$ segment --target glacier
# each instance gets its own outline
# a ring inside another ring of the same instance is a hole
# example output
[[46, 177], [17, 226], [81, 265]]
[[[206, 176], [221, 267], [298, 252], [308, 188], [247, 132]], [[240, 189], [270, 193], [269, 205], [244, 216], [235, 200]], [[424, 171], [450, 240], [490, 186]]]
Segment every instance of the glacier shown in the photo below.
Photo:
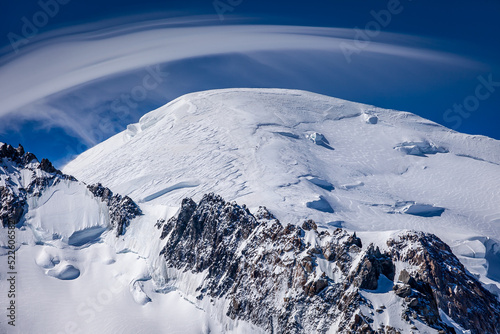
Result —
[[[182, 212], [181, 203], [188, 197], [199, 203], [207, 193], [217, 193], [230, 203], [237, 202], [256, 215], [263, 204], [282, 224], [302, 226], [305, 220], [313, 220], [318, 231], [333, 233], [340, 227], [347, 233], [355, 233], [364, 242], [360, 253], [353, 257], [352, 267], [356, 267], [371, 244], [382, 252], [391, 252], [387, 242], [417, 231], [434, 234], [445, 243], [473, 277], [495, 296], [500, 293], [500, 142], [486, 137], [459, 133], [410, 113], [379, 108], [303, 91], [276, 89], [228, 89], [191, 93], [143, 116], [138, 123], [129, 125], [126, 130], [86, 151], [65, 166], [61, 172], [76, 178], [64, 178], [35, 195], [26, 197], [27, 212], [20, 221], [17, 235], [19, 271], [19, 326], [12, 330], [1, 320], [0, 327], [11, 333], [44, 332], [67, 333], [207, 333], [211, 332], [252, 333], [266, 331], [247, 318], [224, 316], [229, 305], [227, 299], [198, 301], [196, 290], [208, 277], [206, 272], [186, 272], [169, 266], [160, 252], [167, 246], [168, 238], [162, 237], [162, 227]], [[374, 326], [387, 325], [408, 332], [416, 330], [401, 320], [402, 306], [390, 286], [397, 286], [381, 274], [377, 289], [365, 289], [359, 293], [381, 311], [360, 310], [373, 313]], [[54, 176], [54, 169], [39, 170], [38, 161], [20, 167], [4, 159], [0, 173], [0, 185], [22, 189], [33, 181], [33, 173], [46, 178]], [[140, 207], [140, 214], [130, 216], [120, 232], [112, 219], [118, 212], [90, 186], [100, 183], [120, 200], [128, 197]], [[468, 331], [440, 309], [440, 320], [458, 333]], [[317, 264], [333, 280], [339, 278], [330, 264], [318, 258]], [[395, 261], [396, 272], [416, 269], [407, 263]], [[435, 329], [418, 324], [417, 331], [435, 333]], [[8, 241], [2, 231], [0, 243], [4, 247]], [[331, 332], [341, 330], [338, 323], [332, 323]], [[314, 244], [311, 234], [307, 232], [304, 237]]]
[[[471, 271], [479, 275], [486, 283], [498, 286], [498, 251], [500, 243], [500, 142], [484, 136], [462, 134], [410, 113], [379, 108], [303, 91], [276, 89], [228, 89], [194, 93], [183, 96], [142, 117], [138, 123], [82, 154], [64, 167], [63, 171], [89, 183], [102, 182], [111, 189], [144, 205], [177, 206], [185, 196], [199, 200], [204, 193], [215, 192], [228, 200], [246, 204], [252, 209], [265, 204], [283, 223], [296, 223], [297, 217], [314, 220], [325, 230], [341, 220], [343, 227], [355, 231], [383, 231], [410, 229], [436, 234], [454, 249]], [[493, 261], [478, 257], [471, 258], [465, 249], [483, 239]], [[444, 208], [438, 217], [424, 217], [410, 214], [427, 207], [435, 213], [437, 208]], [[331, 150], [308, 139], [318, 134], [328, 141]], [[413, 203], [412, 208], [398, 209], [400, 203]], [[376, 116], [377, 122], [366, 120]]]

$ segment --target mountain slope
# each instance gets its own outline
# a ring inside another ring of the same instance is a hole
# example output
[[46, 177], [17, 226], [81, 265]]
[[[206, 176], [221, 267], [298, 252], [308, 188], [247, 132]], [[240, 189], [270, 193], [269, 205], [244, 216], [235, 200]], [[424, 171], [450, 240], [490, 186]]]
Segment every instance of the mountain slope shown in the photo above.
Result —
[[[134, 228], [141, 228], [142, 222], [146, 217], [130, 198], [114, 194], [108, 189], [99, 184], [89, 186], [55, 169], [49, 161], [44, 159], [40, 162], [33, 154], [25, 152], [21, 145], [16, 149], [9, 145], [0, 143], [0, 274], [1, 310], [0, 333], [126, 333], [158, 333], [162, 331], [189, 331], [200, 334], [210, 321], [199, 309], [184, 300], [180, 294], [157, 295], [154, 308], [145, 308], [132, 292], [137, 280], [147, 277], [149, 268], [144, 258], [115, 244], [123, 240], [126, 233], [140, 237], [141, 233], [134, 233]], [[211, 329], [217, 330], [217, 326], [212, 324]], [[142, 237], [141, 243], [148, 239]], [[123, 316], [130, 320], [124, 322]]]
[[229, 200], [247, 204], [252, 210], [263, 204], [284, 223], [297, 223], [297, 217], [314, 219], [320, 228], [344, 227], [356, 231], [383, 231], [411, 229], [434, 233], [448, 243], [466, 266], [495, 291], [500, 275], [500, 142], [486, 137], [461, 134], [409, 113], [378, 108], [302, 91], [271, 89], [229, 89], [189, 94], [143, 116], [139, 123], [130, 125], [127, 130], [85, 152], [65, 167], [64, 171], [90, 183], [103, 182], [113, 190], [144, 204], [177, 206], [185, 196], [200, 200], [202, 194], [214, 192]]
[[[118, 236], [123, 233], [130, 220], [141, 214], [140, 208], [129, 198], [114, 194], [108, 189], [99, 184], [88, 186], [54, 168], [50, 161], [43, 159], [40, 163], [33, 153], [26, 153], [21, 145], [16, 149], [7, 144], [0, 143], [0, 191], [2, 202], [0, 217], [3, 226], [25, 226], [37, 231], [34, 235], [36, 243], [51, 239], [62, 239], [70, 244], [85, 244], [88, 238], [96, 237], [108, 227], [116, 228]], [[65, 219], [59, 219], [62, 214]]]
[[197, 204], [190, 199], [185, 199], [177, 216], [158, 226], [166, 243], [161, 252], [170, 270], [166, 275], [185, 291], [188, 274], [202, 276], [203, 280], [193, 280], [187, 292], [203, 305], [224, 301], [225, 305], [218, 310], [233, 319], [244, 319], [271, 333], [369, 333], [374, 331], [407, 333], [413, 331], [455, 333], [455, 326], [448, 325], [450, 319], [472, 333], [495, 333], [500, 327], [500, 302], [467, 272], [446, 244], [433, 235], [409, 231], [395, 233], [385, 241], [382, 250], [372, 244], [362, 246], [362, 239], [339, 228], [331, 233], [324, 231], [318, 232], [316, 224], [311, 220], [305, 221], [301, 227], [289, 224], [285, 227], [262, 206], [254, 216], [243, 206], [226, 202], [219, 196], [208, 194]]
[[[500, 142], [488, 138], [457, 133], [409, 113], [386, 110], [301, 91], [266, 89], [234, 89], [188, 94], [142, 117], [140, 122], [77, 157], [60, 172], [46, 160], [39, 161], [31, 154], [0, 143], [0, 219], [0, 260], [6, 264], [10, 249], [10, 231], [15, 230], [16, 270], [16, 297], [0, 300], [0, 308], [6, 310], [12, 299], [16, 302], [17, 326], [13, 328], [0, 318], [0, 333], [271, 333], [499, 333], [500, 305], [497, 294], [500, 280], [499, 212]], [[6, 266], [0, 266], [0, 292], [11, 289]]]

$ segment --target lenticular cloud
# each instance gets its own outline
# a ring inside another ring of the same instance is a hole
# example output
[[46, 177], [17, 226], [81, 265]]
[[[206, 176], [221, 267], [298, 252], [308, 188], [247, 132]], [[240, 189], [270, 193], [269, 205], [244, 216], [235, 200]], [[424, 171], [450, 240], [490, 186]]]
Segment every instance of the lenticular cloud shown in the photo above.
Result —
[[[242, 54], [263, 51], [288, 52], [295, 51], [325, 51], [332, 54], [346, 56], [341, 66], [349, 66], [350, 58], [360, 53], [409, 58], [416, 58], [427, 62], [453, 64], [460, 66], [475, 66], [473, 62], [456, 56], [419, 47], [418, 38], [405, 36], [405, 46], [396, 42], [403, 40], [401, 35], [381, 33], [376, 40], [361, 41], [357, 30], [341, 28], [331, 28], [259, 25], [229, 25], [221, 26], [213, 25], [210, 19], [196, 17], [171, 20], [167, 19], [132, 23], [124, 23], [116, 19], [106, 23], [90, 24], [63, 29], [38, 37], [39, 41], [34, 41], [24, 49], [15, 57], [7, 53], [0, 61], [0, 85], [4, 88], [0, 92], [2, 103], [0, 110], [0, 117], [59, 92], [79, 86], [97, 79], [103, 79], [150, 65], [203, 56], [237, 53]], [[12, 50], [4, 48], [4, 54]]]

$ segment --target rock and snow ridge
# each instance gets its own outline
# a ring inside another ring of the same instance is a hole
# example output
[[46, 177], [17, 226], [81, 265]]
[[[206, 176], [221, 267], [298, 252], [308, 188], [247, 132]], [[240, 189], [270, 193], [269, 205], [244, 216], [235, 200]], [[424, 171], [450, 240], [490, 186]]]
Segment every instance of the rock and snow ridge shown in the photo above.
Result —
[[[189, 197], [183, 200], [179, 211], [170, 220], [160, 219], [154, 225], [156, 236], [161, 241], [156, 249], [159, 261], [151, 261], [148, 275], [156, 273], [157, 289], [147, 292], [144, 283], [153, 279], [143, 273], [123, 285], [129, 288], [131, 298], [140, 306], [152, 303], [153, 293], [169, 294], [176, 288], [197, 307], [206, 311], [225, 326], [219, 328], [215, 323], [205, 329], [227, 332], [274, 333], [401, 333], [411, 332], [456, 333], [466, 329], [470, 333], [495, 333], [499, 327], [500, 302], [467, 272], [448, 246], [434, 235], [410, 231], [395, 232], [388, 236], [383, 250], [373, 244], [363, 245], [362, 239], [340, 228], [331, 231], [319, 231], [315, 221], [307, 220], [300, 226], [289, 224], [285, 227], [264, 207], [260, 207], [254, 215], [246, 207], [224, 201], [220, 196], [208, 194], [197, 204]], [[37, 239], [37, 243], [45, 247], [34, 260], [47, 276], [63, 280], [78, 280], [81, 273], [78, 267], [53, 255], [54, 251], [46, 248], [64, 248], [50, 240]], [[104, 242], [115, 247], [116, 256], [129, 248], [121, 249], [119, 238], [135, 240], [137, 229], [122, 234], [111, 233], [107, 239], [89, 240], [83, 249], [69, 239], [66, 245], [74, 252], [85, 251]], [[98, 185], [91, 190], [98, 198], [110, 198], [108, 189]], [[171, 307], [175, 307], [182, 302], [173, 300]], [[112, 264], [116, 260], [105, 260], [106, 265]], [[26, 248], [31, 243], [25, 242], [20, 248]], [[103, 256], [99, 247], [95, 255]], [[191, 333], [201, 332], [193, 327]], [[169, 332], [156, 328], [157, 332]]]
[[101, 182], [115, 192], [128, 196], [142, 206], [178, 206], [186, 196], [198, 201], [203, 194], [214, 192], [228, 200], [246, 204], [253, 210], [264, 204], [284, 223], [297, 223], [297, 217], [312, 219], [323, 229], [341, 227], [360, 232], [412, 229], [435, 234], [450, 246], [466, 267], [493, 291], [500, 290], [500, 142], [491, 138], [461, 134], [410, 113], [379, 108], [303, 91], [278, 89], [227, 89], [199, 92], [185, 95], [143, 116], [138, 123], [129, 125], [128, 129], [82, 154], [63, 168], [64, 172], [88, 183]]
[[[500, 327], [500, 302], [467, 272], [448, 246], [434, 235], [412, 231], [397, 233], [386, 241], [387, 249], [382, 252], [372, 244], [362, 249], [362, 239], [339, 228], [332, 232], [324, 231], [318, 232], [316, 224], [311, 220], [304, 221], [302, 227], [290, 224], [285, 227], [263, 206], [253, 216], [245, 206], [225, 202], [220, 196], [208, 194], [197, 204], [191, 199], [184, 199], [177, 216], [156, 226], [162, 231], [161, 238], [167, 241], [161, 252], [168, 267], [177, 269], [181, 274], [171, 271], [167, 278], [175, 281], [186, 271], [204, 276], [191, 292], [198, 301], [220, 299], [227, 300], [227, 307], [223, 310], [228, 317], [249, 321], [269, 333], [376, 333], [406, 333], [412, 330], [425, 331], [433, 329], [441, 333], [455, 333], [455, 329], [447, 324], [447, 318], [440, 316], [440, 310], [455, 322], [472, 333], [496, 333]], [[372, 292], [392, 296], [392, 304], [380, 305], [380, 300]], [[392, 319], [393, 327], [380, 321], [389, 314], [398, 319]]]
[[[411, 114], [377, 108], [300, 91], [235, 89], [190, 94], [144, 116], [139, 123], [85, 153], [63, 169], [93, 187], [57, 172], [47, 161], [29, 166], [12, 162], [14, 148], [5, 146], [10, 155], [2, 158], [2, 184], [18, 196], [39, 173], [48, 187], [18, 200], [9, 195], [2, 198], [2, 206], [23, 207], [23, 211], [7, 210], [9, 219], [19, 219], [18, 254], [21, 263], [20, 316], [31, 321], [22, 322], [18, 332], [82, 332], [162, 333], [175, 332], [194, 333], [319, 332], [359, 332], [498, 333], [498, 299], [485, 289], [495, 292], [499, 279], [498, 195], [500, 156], [499, 141], [456, 133]], [[32, 304], [33, 299], [46, 306], [41, 310]], [[219, 192], [228, 202], [217, 196], [202, 194]], [[57, 297], [65, 307], [49, 302]], [[2, 228], [0, 245], [7, 245]], [[240, 207], [232, 201], [250, 204]]]
[[[69, 239], [70, 244], [83, 242], [82, 237], [90, 235], [84, 231], [109, 227], [116, 228], [117, 235], [122, 235], [130, 220], [141, 214], [139, 207], [127, 196], [114, 195], [111, 191], [100, 184], [91, 185], [87, 186], [72, 176], [67, 175], [58, 170], [46, 158], [39, 162], [35, 155], [25, 151], [21, 145], [16, 149], [7, 144], [0, 143], [0, 193], [2, 206], [0, 212], [0, 220], [3, 226], [12, 225], [16, 226], [31, 225], [42, 233], [47, 233], [59, 224], [47, 221], [54, 218], [49, 215], [57, 216], [59, 212], [53, 207], [62, 206], [67, 203], [51, 199], [59, 192], [69, 190], [72, 196], [62, 196], [66, 199], [78, 201], [77, 192], [91, 201], [95, 198], [95, 207], [102, 210], [102, 206], [99, 202], [104, 202], [110, 211], [106, 216], [99, 219], [99, 223], [88, 221], [76, 221], [81, 219], [77, 215], [74, 222], [67, 222], [65, 227], [74, 228], [72, 235], [62, 234], [62, 230], [53, 230], [55, 239], [59, 236]], [[89, 209], [89, 207], [79, 207], [73, 208], [71, 204], [66, 210]], [[43, 211], [38, 215], [25, 215], [29, 212]], [[45, 224], [50, 230], [44, 229]], [[81, 229], [77, 229], [80, 224]]]

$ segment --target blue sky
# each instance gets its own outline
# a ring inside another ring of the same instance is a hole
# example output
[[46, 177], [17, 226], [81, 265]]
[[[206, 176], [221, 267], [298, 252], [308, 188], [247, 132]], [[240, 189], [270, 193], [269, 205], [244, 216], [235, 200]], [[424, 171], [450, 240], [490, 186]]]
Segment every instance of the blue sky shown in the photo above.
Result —
[[1, 6], [0, 39], [0, 141], [16, 145], [20, 143], [40, 157], [48, 157], [60, 167], [73, 156], [117, 133], [145, 113], [164, 104], [181, 95], [199, 90], [236, 87], [265, 87], [302, 89], [381, 107], [409, 111], [461, 132], [484, 135], [500, 139], [500, 20], [500, 1], [423, 1], [419, 0], [383, 1], [272, 1], [227, 0], [207, 1], [137, 1], [51, 0], [31, 1], [4, 1]]

